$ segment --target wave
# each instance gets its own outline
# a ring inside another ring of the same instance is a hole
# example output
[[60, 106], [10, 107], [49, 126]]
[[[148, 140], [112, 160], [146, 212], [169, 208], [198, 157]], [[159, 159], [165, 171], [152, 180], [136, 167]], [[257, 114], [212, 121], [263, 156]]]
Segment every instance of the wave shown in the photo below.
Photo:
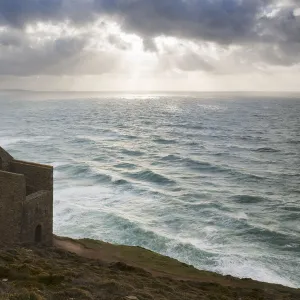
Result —
[[202, 170], [219, 171], [221, 172], [224, 171], [224, 168], [216, 165], [214, 165], [208, 162], [195, 160], [194, 159], [186, 158], [182, 160], [183, 161], [187, 167], [192, 168], [190, 169]]
[[118, 169], [133, 169], [137, 168], [137, 165], [130, 163], [120, 163], [113, 166], [114, 167]]
[[[232, 135], [229, 137], [237, 140], [245, 141], [260, 142], [266, 142], [269, 140], [266, 138], [261, 136], [255, 135], [256, 134], [257, 134], [256, 132], [255, 134], [251, 135]], [[258, 134], [263, 134], [264, 133], [260, 133]]]
[[198, 144], [200, 143], [193, 141], [188, 141], [190, 142], [185, 142], [185, 145], [190, 146], [198, 146], [198, 148], [205, 149], [205, 147], [201, 145]]
[[210, 163], [196, 160], [193, 159], [180, 157], [181, 156], [171, 154], [163, 157], [159, 160], [164, 161], [179, 162], [183, 164], [185, 166], [189, 167], [193, 169], [210, 169], [212, 170], [217, 169], [219, 168], [215, 166]]
[[285, 205], [282, 207], [280, 207], [281, 209], [292, 212], [296, 213], [300, 213], [300, 207], [296, 206], [289, 206]]
[[93, 176], [91, 176], [91, 180], [92, 179], [97, 183], [112, 183], [113, 181], [113, 180], [112, 176], [104, 173], [98, 173], [100, 172], [93, 174]]
[[161, 158], [160, 160], [162, 161], [166, 161], [175, 162], [180, 164], [185, 167], [187, 167], [193, 171], [197, 171], [201, 173], [223, 173], [237, 178], [240, 180], [252, 180], [256, 181], [261, 180], [265, 180], [266, 178], [258, 175], [252, 174], [237, 170], [235, 167], [217, 165], [206, 161], [201, 161], [190, 158], [184, 158], [177, 155], [168, 155]]
[[75, 137], [72, 141], [76, 144], [81, 144], [79, 145], [84, 144], [82, 145], [90, 144], [94, 144], [96, 143], [95, 140], [94, 140], [90, 137], [85, 137], [77, 136], [79, 137]]
[[195, 125], [193, 126], [188, 126], [185, 128], [198, 130], [204, 129], [208, 129], [208, 128], [202, 125]]
[[90, 173], [91, 175], [91, 169], [88, 165], [84, 164], [76, 164], [72, 163], [68, 164], [62, 164], [56, 167], [54, 171], [65, 172], [69, 175], [73, 175], [75, 176]]
[[201, 130], [213, 130], [217, 129], [213, 126], [206, 126], [202, 124], [192, 125], [188, 123], [183, 123], [185, 124], [168, 124], [163, 126], [169, 127], [180, 128], [184, 129]]
[[[181, 241], [163, 233], [156, 229], [151, 228], [147, 228], [147, 226], [140, 224], [131, 220], [130, 216], [121, 216], [114, 212], [102, 210], [99, 214], [99, 218], [94, 219], [100, 219], [102, 224], [103, 223], [107, 225], [104, 227], [100, 227], [105, 231], [101, 233], [95, 223], [91, 228], [98, 235], [97, 238], [109, 242], [114, 242], [115, 235], [120, 237], [119, 242], [124, 244], [138, 246], [153, 250], [159, 253], [175, 257], [176, 258], [189, 263], [195, 259], [204, 261], [209, 257], [215, 257], [216, 254], [198, 248], [194, 245], [192, 243]], [[80, 215], [79, 213], [78, 218], [89, 216], [86, 212], [84, 212]], [[90, 232], [86, 232], [85, 235], [88, 236]]]
[[125, 138], [130, 140], [134, 140], [139, 139], [139, 137], [134, 135], [128, 135], [124, 134], [126, 135], [122, 135], [122, 138]]
[[93, 170], [93, 175], [89, 177], [95, 183], [104, 183], [112, 185], [118, 185], [116, 186], [123, 185], [130, 185], [131, 183], [131, 182], [123, 178], [113, 176], [113, 175], [108, 174]]
[[26, 136], [24, 134], [24, 136], [16, 138], [13, 138], [9, 136], [5, 136], [0, 138], [0, 145], [3, 147], [7, 147], [12, 145], [21, 144], [25, 144], [34, 145], [37, 143], [42, 143], [52, 138], [49, 136], [36, 136], [32, 137]]
[[101, 156], [97, 156], [99, 157], [96, 157], [92, 160], [95, 161], [99, 162], [103, 161], [107, 161], [107, 157]]
[[270, 147], [261, 147], [263, 148], [259, 148], [252, 151], [257, 152], [268, 152], [273, 153], [271, 152], [277, 153], [275, 152], [279, 152], [281, 151]]
[[126, 185], [131, 183], [124, 179], [115, 179], [117, 180], [112, 180], [112, 183], [118, 185]]
[[[116, 178], [110, 174], [112, 170], [107, 170], [107, 172], [85, 163], [70, 163], [68, 164], [60, 164], [55, 169], [57, 178], [62, 178], [59, 173], [65, 173], [64, 177], [69, 176], [74, 178], [91, 180], [95, 183], [106, 183], [116, 185], [120, 185], [133, 184], [133, 182], [127, 179], [131, 178], [137, 181], [141, 181], [153, 183], [160, 185], [165, 185], [174, 186], [178, 183], [173, 179], [171, 179], [164, 175], [155, 172], [151, 170], [143, 170], [135, 172], [127, 172], [135, 169], [139, 166], [131, 163], [120, 163], [113, 166], [117, 174]], [[173, 163], [180, 163], [182, 166], [187, 167], [191, 170], [202, 173], [214, 174], [221, 173], [226, 174], [239, 180], [255, 181], [255, 182], [264, 180], [265, 178], [257, 175], [244, 173], [237, 170], [216, 165], [210, 164], [212, 163], [186, 158], [182, 158], [176, 155], [169, 155], [160, 159], [163, 161], [167, 161]], [[241, 203], [257, 203], [264, 200], [260, 199], [261, 198], [256, 199], [246, 195], [236, 196], [237, 197], [231, 200]]]
[[186, 128], [186, 124], [176, 124], [170, 123], [172, 124], [167, 124], [161, 125], [164, 127], [179, 128]]
[[121, 151], [122, 153], [127, 155], [130, 156], [140, 156], [144, 155], [144, 152], [136, 150], [134, 150], [122, 149]]
[[161, 144], [167, 144], [165, 145], [170, 144], [176, 144], [177, 142], [176, 140], [172, 140], [160, 138], [152, 140], [156, 143]]
[[289, 140], [288, 142], [289, 144], [298, 145], [300, 144], [300, 140]]
[[162, 161], [180, 161], [182, 158], [179, 156], [171, 154], [168, 155], [161, 158]]
[[113, 185], [120, 186], [127, 185], [131, 185], [131, 182], [123, 178], [115, 177], [109, 174], [99, 172], [95, 172], [90, 176], [87, 178], [92, 181], [93, 184], [100, 184]]
[[298, 245], [297, 249], [294, 248], [289, 250], [294, 251], [300, 251], [300, 238], [293, 235], [273, 230], [270, 229], [248, 224], [247, 227], [249, 228], [245, 228], [243, 234], [246, 234], [250, 239], [253, 235], [253, 239], [257, 242], [261, 242], [276, 246], [276, 249], [281, 248], [286, 250], [288, 244], [294, 244]]
[[2, 147], [6, 147], [12, 145], [10, 144], [14, 144], [22, 142], [27, 140], [29, 139], [25, 137], [21, 138], [17, 138], [5, 137], [1, 137], [0, 143]]
[[[100, 172], [96, 169], [86, 164], [75, 165], [73, 164], [59, 164], [55, 169], [56, 172], [66, 173], [67, 176], [70, 176], [76, 178], [80, 177], [80, 179], [87, 179], [91, 180], [94, 184], [99, 183], [109, 183], [119, 185], [130, 184], [128, 183], [131, 183], [124, 179], [114, 179], [111, 175], [104, 173]], [[58, 174], [57, 178], [61, 177]]]
[[230, 199], [238, 203], [246, 204], [250, 204], [264, 202], [268, 200], [262, 197], [247, 195], [236, 195], [231, 197], [230, 198]]
[[176, 182], [164, 176], [154, 172], [150, 170], [145, 170], [143, 171], [138, 172], [134, 173], [125, 173], [124, 175], [128, 176], [134, 179], [142, 181], [146, 181], [158, 184], [174, 185]]
[[[105, 240], [103, 241], [114, 243], [118, 240], [118, 243], [134, 246], [139, 246], [176, 259], [184, 263], [195, 266], [196, 268], [244, 278], [250, 276], [254, 279], [267, 281], [277, 283], [282, 281], [286, 285], [292, 284], [283, 276], [279, 276], [276, 271], [270, 267], [268, 262], [255, 258], [249, 258], [247, 254], [240, 253], [236, 254], [232, 253], [231, 249], [226, 249], [221, 245], [217, 245], [209, 243], [210, 235], [205, 240], [200, 242], [193, 239], [174, 237], [159, 230], [134, 222], [131, 217], [117, 214], [113, 212], [103, 210], [97, 213], [97, 215], [93, 214], [94, 223], [88, 222], [77, 222], [77, 229], [75, 234], [68, 232], [68, 236], [91, 238]], [[84, 219], [90, 215], [86, 212], [78, 213], [76, 219]], [[82, 236], [77, 236], [80, 231]], [[63, 234], [67, 234], [64, 230]], [[215, 231], [211, 234], [215, 235]], [[71, 221], [76, 223], [76, 220]], [[87, 226], [84, 224], [91, 224]]]
[[229, 169], [228, 174], [229, 174], [234, 177], [238, 180], [245, 182], [245, 181], [258, 183], [263, 181], [268, 180], [268, 178], [263, 176], [253, 174], [244, 172], [237, 170], [233, 169]]

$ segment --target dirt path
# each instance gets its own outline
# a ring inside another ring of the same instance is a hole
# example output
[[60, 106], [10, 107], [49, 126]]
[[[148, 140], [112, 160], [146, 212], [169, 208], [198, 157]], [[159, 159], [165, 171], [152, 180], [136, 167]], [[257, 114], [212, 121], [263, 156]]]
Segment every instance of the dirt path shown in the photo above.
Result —
[[54, 238], [54, 246], [60, 249], [62, 249], [76, 254], [83, 257], [91, 259], [98, 259], [105, 262], [112, 262], [114, 261], [112, 257], [110, 257], [105, 253], [99, 249], [96, 250], [87, 248], [82, 245], [81, 244], [74, 241], [62, 239]]

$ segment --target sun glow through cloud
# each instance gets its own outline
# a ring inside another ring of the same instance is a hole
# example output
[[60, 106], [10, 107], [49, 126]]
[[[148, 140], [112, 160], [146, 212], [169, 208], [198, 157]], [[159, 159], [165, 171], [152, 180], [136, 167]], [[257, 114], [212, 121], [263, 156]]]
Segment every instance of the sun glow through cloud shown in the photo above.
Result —
[[[251, 2], [233, 0], [231, 10], [223, 14], [227, 7], [220, 8], [215, 1], [202, 1], [200, 10], [198, 0], [191, 2], [174, 1], [167, 11], [162, 11], [161, 15], [156, 13], [161, 4], [154, 2], [118, 2], [120, 7], [114, 7], [114, 3], [106, 3], [101, 14], [96, 10], [91, 14], [92, 1], [87, 1], [84, 7], [75, 1], [73, 6], [63, 6], [59, 14], [43, 18], [38, 13], [36, 17], [20, 18], [25, 23], [12, 25], [0, 19], [0, 88], [21, 88], [49, 90], [49, 81], [52, 89], [65, 89], [94, 90], [168, 90], [172, 89], [181, 90], [240, 89], [253, 90], [300, 90], [298, 79], [300, 75], [299, 16], [300, 7], [292, 1], [275, 1], [267, 5], [264, 1], [258, 0]], [[88, 21], [83, 13], [90, 16]], [[125, 10], [119, 10], [123, 5]]]

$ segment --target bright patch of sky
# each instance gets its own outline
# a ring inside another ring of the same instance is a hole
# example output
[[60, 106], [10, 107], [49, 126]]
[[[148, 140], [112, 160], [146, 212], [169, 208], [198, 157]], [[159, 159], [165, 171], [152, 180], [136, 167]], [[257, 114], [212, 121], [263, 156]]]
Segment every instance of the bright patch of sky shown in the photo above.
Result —
[[0, 5], [0, 88], [22, 88], [40, 90], [278, 90], [299, 90], [300, 68], [300, 7], [298, 1], [284, 0], [280, 1], [256, 0], [219, 0], [163, 0], [108, 1], [87, 0], [84, 6], [80, 1], [58, 0], [54, 3], [49, 0], [43, 0], [44, 6], [40, 5], [41, 0], [25, 2], [14, 0], [14, 11], [5, 0]]

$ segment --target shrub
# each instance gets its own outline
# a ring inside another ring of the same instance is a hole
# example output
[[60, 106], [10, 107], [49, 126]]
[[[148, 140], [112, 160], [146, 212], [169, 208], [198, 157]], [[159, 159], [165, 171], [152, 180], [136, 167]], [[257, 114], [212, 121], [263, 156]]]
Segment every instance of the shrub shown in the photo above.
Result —
[[10, 295], [8, 299], [11, 300], [44, 300], [44, 297], [43, 297], [39, 295], [34, 292], [25, 292], [27, 293], [23, 293], [12, 295]]

